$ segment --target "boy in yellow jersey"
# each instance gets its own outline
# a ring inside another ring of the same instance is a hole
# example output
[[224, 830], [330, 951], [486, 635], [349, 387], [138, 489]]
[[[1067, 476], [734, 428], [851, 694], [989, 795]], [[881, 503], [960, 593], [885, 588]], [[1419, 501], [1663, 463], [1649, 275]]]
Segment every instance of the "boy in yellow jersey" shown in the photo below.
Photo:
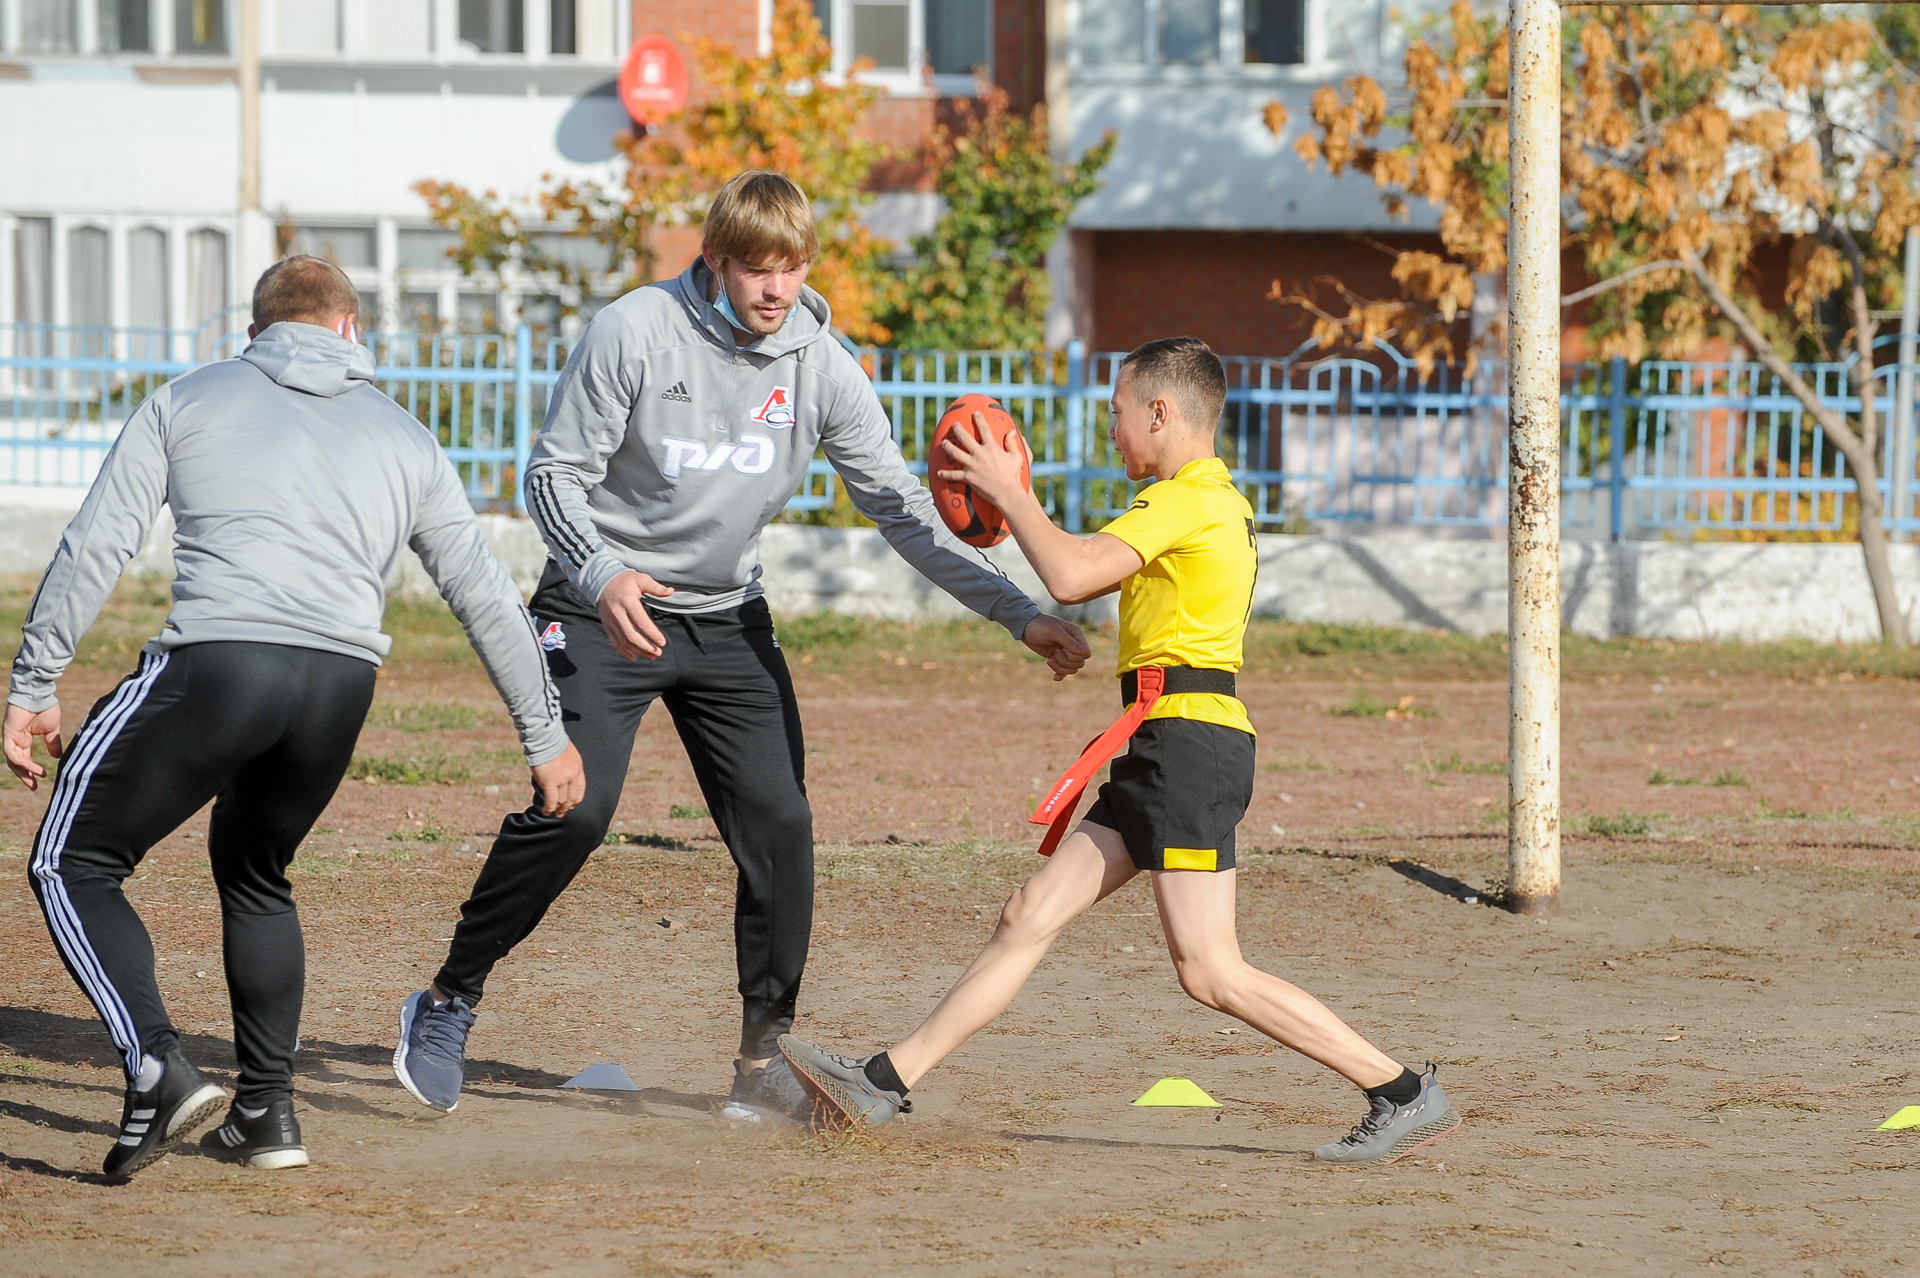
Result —
[[[1246, 963], [1235, 935], [1235, 829], [1251, 799], [1254, 776], [1254, 730], [1233, 690], [1257, 572], [1252, 512], [1213, 450], [1226, 392], [1224, 368], [1205, 343], [1184, 336], [1145, 344], [1124, 360], [1112, 396], [1112, 436], [1131, 480], [1155, 479], [1129, 510], [1092, 537], [1080, 538], [1056, 528], [1020, 478], [1021, 454], [955, 431], [943, 477], [963, 481], [1003, 510], [1021, 548], [1055, 599], [1074, 604], [1120, 589], [1119, 669], [1128, 713], [1062, 778], [1034, 818], [1054, 825], [1041, 850], [1052, 858], [1008, 900], [990, 942], [923, 1023], [891, 1050], [859, 1059], [827, 1053], [788, 1034], [779, 1049], [835, 1121], [878, 1125], [911, 1108], [906, 1093], [926, 1072], [1007, 1008], [1067, 923], [1144, 871], [1149, 873], [1177, 976], [1187, 993], [1337, 1072], [1366, 1092], [1371, 1110], [1346, 1138], [1318, 1149], [1319, 1160], [1340, 1163], [1390, 1162], [1451, 1132], [1461, 1121], [1429, 1069], [1418, 1075], [1380, 1052], [1311, 995]], [[1130, 746], [1077, 830], [1061, 841], [1079, 786], [1130, 736]]]

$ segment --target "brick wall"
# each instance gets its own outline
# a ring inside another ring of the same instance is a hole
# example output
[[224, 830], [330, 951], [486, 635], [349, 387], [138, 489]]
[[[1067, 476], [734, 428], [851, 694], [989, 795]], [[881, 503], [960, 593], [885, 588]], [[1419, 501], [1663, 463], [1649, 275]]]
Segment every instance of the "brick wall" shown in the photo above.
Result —
[[1394, 233], [1363, 238], [1339, 233], [1317, 233], [1151, 230], [1091, 232], [1093, 344], [1099, 350], [1126, 350], [1157, 337], [1184, 334], [1200, 337], [1222, 355], [1286, 355], [1310, 336], [1312, 320], [1307, 312], [1265, 298], [1275, 279], [1302, 285], [1316, 276], [1334, 276], [1363, 297], [1393, 297], [1399, 289], [1390, 276], [1394, 256], [1371, 245], [1438, 250], [1437, 236]]
[[696, 5], [684, 0], [633, 0], [632, 28], [635, 35], [658, 34], [666, 36], [680, 46], [691, 67], [694, 40], [704, 37], [724, 42], [739, 52], [751, 55], [758, 49], [758, 5], [756, 0], [704, 0]]
[[1024, 115], [1045, 99], [1046, 58], [1045, 0], [994, 0], [993, 12], [992, 55], [994, 81], [1009, 94], [1011, 109]]

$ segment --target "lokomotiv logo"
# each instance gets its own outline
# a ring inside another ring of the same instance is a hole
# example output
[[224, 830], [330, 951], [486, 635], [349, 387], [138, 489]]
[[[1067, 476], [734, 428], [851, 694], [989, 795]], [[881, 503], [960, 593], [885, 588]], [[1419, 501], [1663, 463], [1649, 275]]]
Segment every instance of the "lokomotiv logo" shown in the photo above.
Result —
[[567, 640], [560, 622], [549, 622], [539, 637], [539, 644], [542, 649], [548, 652], [563, 650], [567, 647]]
[[761, 407], [750, 416], [754, 422], [778, 429], [790, 428], [796, 421], [790, 386], [776, 386]]
[[735, 470], [744, 475], [762, 475], [772, 467], [776, 454], [774, 442], [769, 437], [749, 434], [743, 436], [738, 443], [718, 443], [710, 447], [698, 441], [664, 436], [661, 441], [665, 450], [661, 471], [667, 478], [679, 478], [684, 471], [716, 471], [730, 462]]

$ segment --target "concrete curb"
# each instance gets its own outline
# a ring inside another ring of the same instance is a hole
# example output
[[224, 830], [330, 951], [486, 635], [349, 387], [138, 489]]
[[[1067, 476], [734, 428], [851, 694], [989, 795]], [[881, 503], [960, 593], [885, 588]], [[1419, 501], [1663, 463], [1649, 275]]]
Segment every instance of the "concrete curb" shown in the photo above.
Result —
[[[1562, 604], [1566, 627], [1585, 636], [1752, 642], [1792, 639], [1857, 643], [1877, 641], [1877, 617], [1859, 547], [1852, 543], [1629, 543], [1565, 543], [1562, 553]], [[1503, 632], [1506, 624], [1506, 555], [1500, 541], [1262, 535], [1253, 615], [1294, 621], [1444, 629], [1478, 636]], [[774, 525], [762, 534], [761, 557], [768, 600], [778, 614], [830, 611], [902, 619], [965, 617], [966, 611], [898, 559], [876, 530]], [[0, 572], [40, 574], [51, 557], [75, 505], [0, 506]], [[502, 515], [482, 515], [483, 532], [525, 593], [534, 589], [546, 551], [529, 520]], [[165, 510], [128, 572], [147, 578], [170, 576], [172, 520]], [[1890, 554], [1910, 626], [1920, 622], [1920, 546], [1895, 546]], [[431, 598], [437, 594], [415, 555], [404, 551], [388, 582], [400, 598]], [[1044, 607], [1052, 606], [1016, 546], [1009, 540], [988, 554]], [[1112, 596], [1062, 612], [1083, 620], [1112, 621], [1117, 600]]]

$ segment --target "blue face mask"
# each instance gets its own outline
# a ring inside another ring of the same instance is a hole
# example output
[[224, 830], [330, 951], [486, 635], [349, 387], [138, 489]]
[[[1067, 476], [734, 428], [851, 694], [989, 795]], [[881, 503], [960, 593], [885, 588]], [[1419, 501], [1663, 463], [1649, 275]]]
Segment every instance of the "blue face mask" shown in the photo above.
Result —
[[731, 304], [730, 299], [723, 285], [716, 282], [716, 295], [715, 307], [722, 317], [737, 330], [752, 334], [753, 330], [741, 319]]

